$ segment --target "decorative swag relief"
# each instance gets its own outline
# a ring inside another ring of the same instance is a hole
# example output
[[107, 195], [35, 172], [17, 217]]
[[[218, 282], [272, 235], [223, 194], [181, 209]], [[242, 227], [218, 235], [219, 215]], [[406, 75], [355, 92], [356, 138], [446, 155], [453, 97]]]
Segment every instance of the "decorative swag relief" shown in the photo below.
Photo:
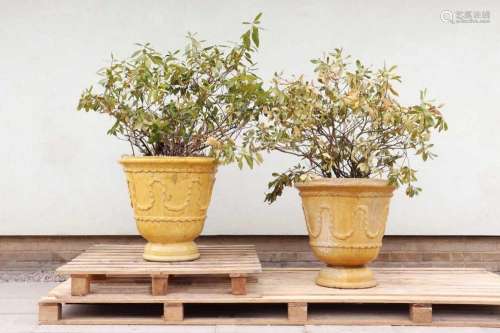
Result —
[[[127, 180], [131, 203], [135, 214], [136, 219], [147, 222], [186, 222], [204, 220], [209, 205], [215, 178], [213, 175], [205, 174], [199, 174], [177, 173], [172, 175], [164, 176], [164, 174], [132, 173], [128, 173]], [[174, 198], [172, 188], [183, 188], [183, 191], [177, 191]], [[204, 187], [201, 182], [206, 182], [210, 183], [208, 187]], [[184, 213], [189, 213], [189, 216], [185, 216]]]
[[[357, 204], [351, 213], [352, 224], [347, 221], [341, 221], [339, 217], [335, 218], [334, 209], [329, 204], [324, 204], [320, 206], [318, 211], [308, 214], [303, 204], [302, 208], [304, 213], [308, 231], [310, 236], [311, 242], [322, 243], [331, 236], [337, 245], [339, 242], [348, 240], [354, 236], [359, 240], [364, 238], [367, 241], [373, 240], [379, 243], [385, 232], [385, 223], [379, 223], [387, 218], [389, 210], [389, 205], [385, 204], [380, 212], [375, 206], [373, 213], [369, 211], [369, 206], [364, 204]], [[369, 244], [358, 244], [359, 247], [373, 247]], [[374, 217], [379, 214], [382, 214], [381, 219], [377, 218], [369, 218]], [[382, 244], [376, 244], [377, 247]]]

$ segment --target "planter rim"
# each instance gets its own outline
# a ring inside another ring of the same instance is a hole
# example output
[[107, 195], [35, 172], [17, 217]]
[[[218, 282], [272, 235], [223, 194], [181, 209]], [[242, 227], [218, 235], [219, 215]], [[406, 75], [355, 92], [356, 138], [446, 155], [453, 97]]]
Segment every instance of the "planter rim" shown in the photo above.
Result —
[[212, 157], [208, 157], [180, 156], [136, 156], [124, 155], [118, 162], [121, 164], [134, 164], [151, 163], [156, 164], [175, 163], [175, 164], [179, 163], [206, 164], [208, 165], [217, 164], [216, 159]]
[[302, 182], [295, 183], [295, 187], [300, 190], [301, 189], [324, 187], [351, 188], [365, 187], [374, 188], [389, 188], [394, 189], [395, 187], [388, 184], [388, 180], [384, 179], [357, 178], [356, 178], [320, 178]]

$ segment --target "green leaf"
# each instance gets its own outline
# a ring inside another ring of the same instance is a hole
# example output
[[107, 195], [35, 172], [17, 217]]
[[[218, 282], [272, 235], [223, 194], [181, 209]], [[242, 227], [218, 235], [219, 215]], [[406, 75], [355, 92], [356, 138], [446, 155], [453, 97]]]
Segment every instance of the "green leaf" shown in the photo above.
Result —
[[250, 155], [244, 154], [246, 155], [243, 155], [247, 163], [247, 164], [251, 170], [253, 167], [253, 159]]
[[250, 49], [250, 30], [249, 30], [243, 34], [241, 38], [242, 38], [243, 46], [246, 49]]
[[253, 22], [255, 23], [259, 23], [260, 19], [261, 18], [263, 13], [261, 11], [260, 14], [259, 12], [255, 18], [254, 18]]
[[259, 32], [258, 27], [255, 27], [255, 25], [252, 29], [252, 39], [256, 47], [259, 47]]

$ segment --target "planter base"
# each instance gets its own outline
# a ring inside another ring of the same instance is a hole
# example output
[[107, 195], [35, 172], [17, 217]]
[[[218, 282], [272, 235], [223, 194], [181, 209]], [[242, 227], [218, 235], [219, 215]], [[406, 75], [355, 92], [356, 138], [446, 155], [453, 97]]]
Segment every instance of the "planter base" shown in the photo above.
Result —
[[145, 260], [152, 261], [170, 262], [185, 261], [197, 260], [200, 256], [197, 245], [192, 241], [187, 242], [167, 244], [157, 243], [148, 242], [145, 247], [143, 257]]
[[372, 271], [368, 268], [364, 266], [358, 267], [324, 267], [319, 273], [316, 279], [316, 283], [321, 286], [333, 288], [350, 289], [358, 289], [375, 287], [377, 284]]

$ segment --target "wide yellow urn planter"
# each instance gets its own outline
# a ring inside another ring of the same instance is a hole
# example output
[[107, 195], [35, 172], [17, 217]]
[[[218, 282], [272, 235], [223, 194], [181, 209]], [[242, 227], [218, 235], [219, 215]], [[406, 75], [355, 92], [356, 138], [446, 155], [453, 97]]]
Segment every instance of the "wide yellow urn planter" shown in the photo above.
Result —
[[383, 180], [363, 179], [354, 178], [350, 179], [320, 179], [295, 184], [301, 195], [303, 209], [309, 234], [309, 242], [314, 254], [318, 259], [328, 265], [319, 272], [315, 282], [320, 286], [339, 288], [368, 288], [373, 287], [377, 284], [372, 271], [365, 265], [377, 257], [381, 248], [391, 199], [394, 189]]
[[194, 260], [200, 257], [198, 248], [194, 241], [200, 234], [203, 228], [211, 198], [217, 167], [216, 159], [205, 157], [124, 157], [120, 160], [125, 172], [131, 201], [138, 230], [148, 242], [145, 247], [143, 257], [150, 261], [183, 261]]

